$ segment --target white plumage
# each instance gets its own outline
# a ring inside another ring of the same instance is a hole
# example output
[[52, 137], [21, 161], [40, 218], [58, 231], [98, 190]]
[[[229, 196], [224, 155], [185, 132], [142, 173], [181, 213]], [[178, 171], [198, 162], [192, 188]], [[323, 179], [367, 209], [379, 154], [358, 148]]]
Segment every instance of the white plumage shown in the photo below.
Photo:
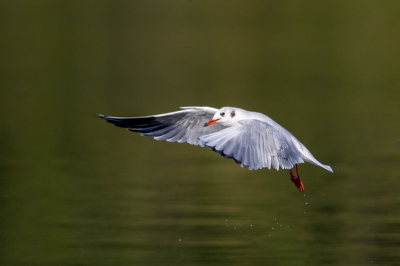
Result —
[[100, 117], [117, 126], [126, 128], [131, 131], [140, 132], [142, 136], [151, 136], [158, 140], [176, 141], [181, 143], [186, 142], [194, 145], [207, 146], [224, 157], [233, 159], [242, 166], [250, 169], [271, 168], [271, 166], [279, 171], [279, 167], [286, 169], [291, 169], [297, 164], [308, 162], [333, 172], [330, 166], [324, 165], [315, 159], [308, 149], [289, 132], [267, 116], [260, 113], [247, 111], [239, 108], [231, 107], [224, 107], [219, 109], [208, 107], [182, 107], [180, 111], [156, 115], [140, 117], [115, 117], [100, 115]]

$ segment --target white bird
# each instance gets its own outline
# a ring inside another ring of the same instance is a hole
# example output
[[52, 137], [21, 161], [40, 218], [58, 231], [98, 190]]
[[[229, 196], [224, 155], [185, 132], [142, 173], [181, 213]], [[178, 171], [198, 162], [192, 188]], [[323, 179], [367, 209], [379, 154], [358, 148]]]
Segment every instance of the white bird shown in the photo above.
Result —
[[[206, 146], [226, 158], [231, 158], [243, 167], [248, 167], [248, 170], [274, 167], [277, 171], [280, 168], [289, 170], [291, 180], [300, 191], [304, 191], [304, 187], [298, 173], [297, 164], [307, 162], [321, 167], [333, 173], [331, 167], [323, 164], [316, 160], [306, 147], [289, 132], [266, 115], [260, 113], [247, 111], [236, 107], [224, 107], [219, 109], [208, 107], [180, 107], [184, 110], [163, 114], [139, 117], [115, 117], [99, 115], [103, 119], [116, 126], [126, 128], [130, 131], [140, 132], [142, 136], [150, 136], [157, 140], [166, 140], [171, 142], [188, 143], [194, 145]], [[291, 168], [296, 167], [296, 176], [292, 175]]]

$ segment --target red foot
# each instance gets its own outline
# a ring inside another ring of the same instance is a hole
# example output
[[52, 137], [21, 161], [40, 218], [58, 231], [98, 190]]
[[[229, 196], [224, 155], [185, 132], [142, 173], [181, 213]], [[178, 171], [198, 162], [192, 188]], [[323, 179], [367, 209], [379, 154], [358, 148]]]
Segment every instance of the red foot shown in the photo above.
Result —
[[304, 190], [304, 186], [298, 174], [297, 164], [295, 165], [296, 171], [296, 177], [292, 175], [291, 169], [289, 169], [290, 176], [291, 180], [297, 188], [299, 191], [303, 192]]

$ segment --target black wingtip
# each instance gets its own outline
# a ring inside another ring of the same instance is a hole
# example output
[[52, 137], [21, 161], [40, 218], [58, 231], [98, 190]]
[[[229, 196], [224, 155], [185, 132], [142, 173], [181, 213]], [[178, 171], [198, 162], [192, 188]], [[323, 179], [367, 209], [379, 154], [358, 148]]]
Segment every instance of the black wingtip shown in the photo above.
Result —
[[129, 128], [136, 129], [132, 131], [143, 132], [149, 132], [153, 131], [157, 129], [158, 130], [166, 127], [170, 125], [166, 124], [158, 123], [154, 117], [119, 117], [107, 116], [100, 114], [96, 117], [103, 119], [107, 122], [119, 127], [125, 128]]
[[106, 116], [101, 114], [98, 114], [96, 117], [104, 120], [109, 123], [115, 124], [113, 123], [117, 122], [113, 119], [115, 117]]

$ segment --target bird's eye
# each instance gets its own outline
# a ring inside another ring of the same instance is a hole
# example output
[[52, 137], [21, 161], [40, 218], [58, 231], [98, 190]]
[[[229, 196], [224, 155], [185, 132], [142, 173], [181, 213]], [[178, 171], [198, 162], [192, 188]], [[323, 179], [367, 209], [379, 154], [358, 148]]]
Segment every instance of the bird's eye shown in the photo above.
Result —
[[221, 116], [225, 116], [225, 112], [221, 112], [220, 114]]

